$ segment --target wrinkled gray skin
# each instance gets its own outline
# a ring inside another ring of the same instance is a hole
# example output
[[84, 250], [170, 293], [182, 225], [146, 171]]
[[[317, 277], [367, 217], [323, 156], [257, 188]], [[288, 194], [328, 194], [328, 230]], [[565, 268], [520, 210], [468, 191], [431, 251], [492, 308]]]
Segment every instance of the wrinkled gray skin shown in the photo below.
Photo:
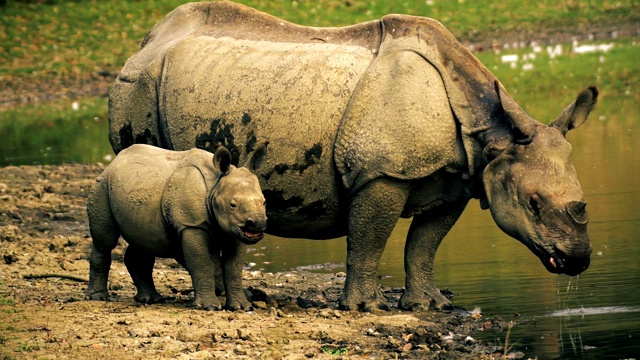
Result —
[[569, 157], [572, 148], [563, 135], [583, 123], [596, 103], [596, 87], [587, 88], [548, 126], [528, 117], [512, 99], [496, 78], [435, 19], [390, 14], [380, 20], [339, 28], [317, 28], [295, 25], [241, 5], [225, 2], [187, 4], [176, 9], [150, 31], [140, 50], [128, 60], [110, 92], [110, 140], [116, 153], [134, 143], [148, 143], [171, 149], [208, 148], [219, 142], [230, 148], [234, 162], [243, 160], [259, 140], [272, 141], [268, 163], [257, 173], [268, 203], [269, 233], [290, 238], [326, 239], [347, 235], [347, 279], [340, 301], [340, 308], [370, 310], [384, 308], [375, 279], [377, 266], [387, 240], [399, 217], [413, 217], [405, 247], [406, 288], [398, 306], [404, 309], [449, 308], [453, 305], [437, 289], [432, 276], [436, 250], [471, 198], [479, 198], [503, 230], [528, 246], [550, 272], [576, 275], [588, 268], [591, 248], [586, 229], [587, 217], [584, 198]]
[[238, 168], [230, 164], [230, 154], [226, 148], [219, 147], [214, 154], [198, 149], [176, 152], [139, 143], [122, 151], [98, 178], [88, 197], [87, 210], [91, 235], [93, 239], [90, 261], [90, 279], [85, 298], [93, 300], [104, 300], [108, 298], [107, 283], [112, 251], [121, 235], [128, 243], [124, 261], [137, 289], [136, 301], [143, 303], [156, 303], [165, 300], [156, 290], [152, 276], [155, 257], [174, 258], [190, 272], [195, 292], [195, 306], [209, 310], [222, 309], [215, 292], [216, 286], [221, 287], [223, 282], [226, 292], [226, 308], [234, 310], [252, 308], [242, 289], [242, 269], [245, 244], [253, 244], [262, 239], [266, 224], [265, 200], [254, 172], [260, 166], [265, 155], [266, 145], [259, 147], [250, 157], [244, 167]]

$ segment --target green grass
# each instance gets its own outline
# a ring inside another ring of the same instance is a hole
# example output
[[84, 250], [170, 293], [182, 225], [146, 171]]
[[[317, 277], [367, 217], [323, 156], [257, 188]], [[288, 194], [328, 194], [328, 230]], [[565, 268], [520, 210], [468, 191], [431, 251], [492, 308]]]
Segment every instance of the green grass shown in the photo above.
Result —
[[[180, 0], [138, 1], [75, 1], [49, 0], [44, 4], [10, 1], [0, 11], [0, 48], [6, 49], [0, 53], [0, 80], [9, 85], [25, 78], [38, 77], [80, 77], [100, 71], [118, 71], [128, 57], [136, 51], [148, 30], [174, 8], [188, 1]], [[530, 1], [512, 0], [491, 1], [487, 0], [429, 1], [412, 1], [408, 2], [390, 1], [328, 0], [310, 1], [272, 0], [244, 0], [238, 1], [290, 21], [311, 26], [339, 26], [378, 18], [389, 13], [403, 13], [437, 18], [458, 38], [473, 40], [487, 33], [521, 31], [532, 31], [565, 27], [582, 28], [586, 31], [599, 25], [615, 23], [636, 23], [640, 21], [640, 2], [636, 0], [597, 1], [553, 0]]]
[[[637, 63], [640, 59], [640, 38], [611, 42], [614, 46], [610, 51], [579, 54], [572, 53], [572, 44], [562, 44], [563, 52], [561, 56], [552, 59], [547, 53], [546, 46], [542, 47], [541, 52], [536, 54], [531, 47], [514, 51], [503, 50], [498, 54], [490, 52], [475, 54], [500, 80], [518, 103], [533, 117], [545, 123], [553, 119], [566, 106], [573, 101], [580, 91], [590, 85], [596, 85], [600, 92], [598, 108], [599, 112], [606, 113], [616, 112], [620, 109], [637, 107], [640, 102], [640, 92], [638, 88], [640, 81], [640, 67]], [[506, 54], [518, 54], [519, 60], [514, 67], [501, 61], [501, 56]], [[534, 53], [535, 58], [523, 60], [523, 57]]]
[[[49, 80], [72, 84], [73, 80], [94, 77], [99, 71], [118, 72], [128, 57], [134, 53], [150, 28], [184, 0], [136, 1], [73, 1], [49, 0], [44, 4], [10, 1], [0, 11], [0, 61], [0, 89], [32, 83], [45, 85]], [[640, 0], [604, 1], [552, 1], [490, 0], [424, 1], [390, 1], [330, 0], [308, 1], [276, 0], [241, 0], [241, 2], [293, 22], [315, 26], [340, 26], [378, 18], [388, 13], [403, 13], [437, 18], [458, 38], [467, 40], [488, 39], [506, 32], [535, 32], [562, 28], [581, 29], [585, 32], [609, 24], [640, 24]], [[637, 38], [618, 41], [609, 53], [572, 54], [569, 44], [564, 44], [564, 53], [559, 59], [550, 59], [544, 49], [533, 59], [517, 62], [515, 69], [501, 62], [500, 56], [506, 53], [483, 52], [475, 55], [497, 76], [520, 105], [533, 117], [544, 122], [550, 121], [587, 86], [596, 84], [601, 92], [597, 113], [603, 114], [636, 107], [640, 99], [639, 47]], [[11, 164], [54, 164], [74, 162], [89, 163], [100, 161], [111, 152], [108, 140], [107, 100], [103, 98], [87, 98], [79, 100], [79, 109], [72, 109], [72, 100], [64, 99], [23, 106], [6, 107], [0, 111], [0, 166]], [[532, 52], [531, 48], [513, 51], [521, 56]], [[531, 70], [523, 70], [524, 64], [530, 64]]]

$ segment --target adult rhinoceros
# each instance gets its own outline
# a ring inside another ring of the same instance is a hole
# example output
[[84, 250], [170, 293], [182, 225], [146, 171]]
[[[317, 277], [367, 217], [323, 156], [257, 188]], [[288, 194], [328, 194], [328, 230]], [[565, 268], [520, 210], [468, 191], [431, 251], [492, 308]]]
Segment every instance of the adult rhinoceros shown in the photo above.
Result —
[[141, 49], [128, 60], [110, 92], [110, 141], [116, 153], [134, 143], [146, 143], [180, 151], [194, 147], [212, 150], [218, 142], [229, 148], [236, 163], [244, 161], [259, 141], [270, 140], [270, 157], [258, 172], [267, 204], [269, 233], [284, 237], [324, 239], [347, 235], [347, 278], [340, 302], [341, 308], [370, 310], [384, 306], [375, 281], [376, 269], [387, 240], [399, 217], [413, 217], [405, 247], [406, 288], [398, 307], [448, 309], [452, 304], [437, 290], [431, 273], [436, 250], [471, 198], [479, 198], [484, 208], [489, 208], [499, 227], [526, 245], [550, 272], [576, 275], [588, 268], [591, 248], [586, 229], [587, 217], [583, 195], [570, 159], [571, 147], [564, 134], [583, 123], [596, 103], [597, 88], [588, 88], [548, 126], [529, 117], [512, 99], [494, 76], [437, 21], [421, 17], [390, 15], [378, 20], [340, 28], [316, 28], [296, 25], [242, 5], [227, 2], [189, 3], [171, 12], [147, 34]]

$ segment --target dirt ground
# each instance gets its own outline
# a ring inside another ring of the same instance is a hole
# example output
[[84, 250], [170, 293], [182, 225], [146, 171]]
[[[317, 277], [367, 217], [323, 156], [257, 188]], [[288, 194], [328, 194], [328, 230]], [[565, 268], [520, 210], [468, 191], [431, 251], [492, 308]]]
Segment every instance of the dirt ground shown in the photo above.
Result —
[[[163, 304], [145, 306], [134, 303], [135, 288], [122, 261], [125, 244], [121, 243], [114, 251], [110, 277], [111, 302], [84, 301], [90, 240], [85, 212], [86, 195], [104, 165], [98, 165], [28, 166], [0, 168], [0, 349], [0, 359], [116, 358], [121, 359], [207, 359], [211, 358], [256, 359], [344, 359], [355, 358], [378, 359], [417, 358], [424, 359], [491, 358], [503, 356], [503, 349], [475, 338], [482, 332], [496, 332], [495, 338], [505, 338], [505, 323], [499, 319], [489, 319], [461, 310], [448, 313], [425, 312], [421, 313], [392, 310], [373, 314], [337, 310], [337, 302], [344, 280], [344, 273], [322, 274], [299, 271], [276, 273], [245, 271], [243, 282], [256, 310], [250, 312], [206, 311], [189, 308], [193, 293], [189, 274], [173, 260], [163, 259], [156, 263], [154, 277], [159, 291], [174, 298]], [[382, 288], [390, 306], [395, 306], [402, 289]], [[48, 274], [81, 277], [41, 277]]]

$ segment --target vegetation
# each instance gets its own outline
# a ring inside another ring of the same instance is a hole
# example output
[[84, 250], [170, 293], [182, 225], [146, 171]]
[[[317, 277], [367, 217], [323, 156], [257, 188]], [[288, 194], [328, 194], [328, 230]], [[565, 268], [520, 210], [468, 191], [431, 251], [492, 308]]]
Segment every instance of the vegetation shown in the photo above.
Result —
[[[69, 1], [61, 0], [29, 1], [9, 0], [0, 9], [0, 64], [0, 105], [12, 90], [45, 92], [49, 89], [74, 88], [80, 84], [100, 80], [110, 82], [129, 56], [135, 52], [148, 30], [168, 13], [187, 0], [129, 1]], [[636, 28], [640, 20], [640, 2], [633, 0], [608, 1], [604, 0], [520, 1], [461, 0], [455, 1], [434, 0], [403, 2], [394, 1], [332, 0], [311, 1], [307, 0], [237, 0], [295, 23], [317, 26], [340, 26], [378, 18], [389, 13], [401, 13], [433, 17], [439, 20], [459, 39], [469, 42], [498, 38], [507, 34], [539, 34], [567, 30], [572, 33], [589, 32], [600, 28], [614, 29], [618, 26]], [[549, 122], [586, 85], [595, 84], [601, 89], [601, 103], [616, 108], [636, 104], [640, 99], [636, 87], [640, 82], [637, 39], [615, 40], [615, 46], [607, 52], [580, 54], [572, 53], [571, 44], [563, 44], [561, 56], [551, 57], [544, 45], [538, 51], [532, 47], [509, 50], [480, 52], [475, 55], [502, 81], [513, 96], [534, 118]], [[54, 100], [21, 106], [5, 106], [0, 113], [0, 133], [8, 140], [0, 144], [0, 165], [17, 164], [80, 162], [95, 162], [111, 155], [107, 134], [107, 100], [103, 97], [86, 97], [79, 99]], [[504, 63], [501, 56], [508, 53], [518, 55], [520, 59], [514, 63]]]
[[[598, 110], [607, 114], [621, 108], [635, 108], [640, 100], [640, 93], [638, 87], [640, 83], [640, 68], [638, 64], [638, 54], [640, 54], [640, 44], [637, 39], [605, 43], [613, 46], [608, 52], [598, 51], [581, 54], [573, 53], [572, 44], [554, 45], [553, 49], [561, 49], [560, 55], [550, 55], [546, 46], [535, 48], [530, 46], [508, 52], [504, 50], [498, 53], [484, 52], [476, 55], [500, 80], [520, 105], [533, 117], [544, 122], [553, 120], [565, 106], [573, 100], [579, 91], [590, 85], [597, 85], [600, 91]], [[504, 54], [518, 55], [518, 61], [511, 63], [500, 60]]]
[[[10, 0], [0, 11], [0, 47], [7, 50], [0, 53], [0, 74], [3, 83], [34, 77], [69, 76], [76, 77], [102, 71], [117, 72], [131, 54], [135, 52], [148, 30], [169, 12], [187, 0], [129, 1], [76, 1], [54, 0], [33, 2]], [[296, 23], [314, 26], [339, 26], [378, 18], [389, 13], [402, 13], [437, 18], [455, 35], [464, 40], [477, 40], [483, 36], [500, 32], [534, 32], [572, 27], [587, 30], [610, 24], [638, 23], [640, 19], [640, 2], [633, 0], [591, 0], [587, 1], [567, 0], [550, 0], [532, 1], [510, 0], [494, 1], [490, 0], [456, 1], [431, 0], [404, 2], [397, 1], [327, 0], [270, 0], [238, 0], [240, 2]]]

